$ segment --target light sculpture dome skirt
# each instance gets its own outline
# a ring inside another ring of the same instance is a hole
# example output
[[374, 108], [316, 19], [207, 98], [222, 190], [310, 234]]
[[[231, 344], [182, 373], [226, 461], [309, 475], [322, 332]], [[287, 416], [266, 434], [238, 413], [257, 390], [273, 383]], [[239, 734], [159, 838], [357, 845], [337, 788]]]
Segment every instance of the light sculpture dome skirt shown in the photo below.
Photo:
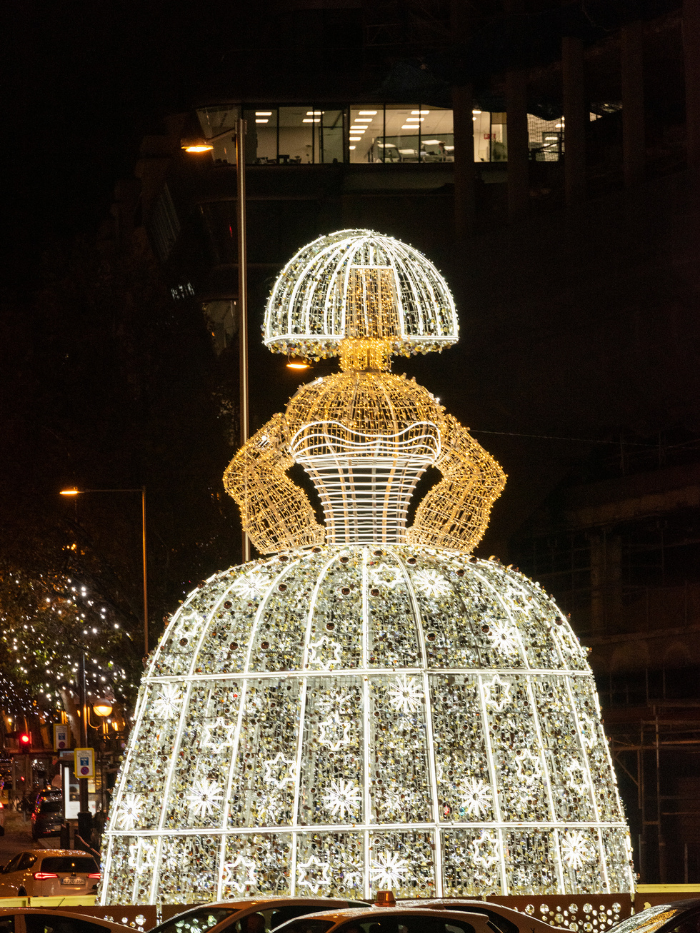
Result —
[[601, 721], [595, 686], [583, 649], [554, 602], [522, 574], [457, 552], [404, 545], [372, 546], [348, 545], [291, 551], [217, 574], [192, 592], [173, 618], [147, 669], [139, 697], [134, 733], [118, 785], [103, 860], [102, 903], [179, 903], [254, 895], [338, 895], [361, 898], [388, 887], [400, 896], [628, 891], [632, 885], [629, 839]]

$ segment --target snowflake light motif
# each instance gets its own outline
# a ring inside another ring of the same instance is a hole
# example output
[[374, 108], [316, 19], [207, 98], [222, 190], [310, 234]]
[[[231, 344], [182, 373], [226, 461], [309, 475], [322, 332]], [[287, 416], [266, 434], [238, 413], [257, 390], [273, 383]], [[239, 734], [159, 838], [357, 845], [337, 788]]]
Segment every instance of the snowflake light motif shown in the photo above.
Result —
[[269, 587], [271, 582], [270, 577], [258, 571], [254, 570], [238, 578], [231, 588], [231, 592], [245, 600], [253, 600], [265, 593]]
[[511, 686], [508, 682], [502, 680], [497, 673], [490, 681], [485, 681], [482, 686], [485, 701], [487, 706], [499, 712], [502, 711], [509, 701]]
[[[327, 671], [333, 668], [342, 666], [343, 661], [342, 656], [342, 649], [339, 643], [324, 635], [315, 642], [309, 643], [309, 649], [308, 666], [321, 669]], [[322, 653], [325, 645], [330, 648], [331, 656], [322, 661]]]
[[139, 857], [139, 843], [129, 844], [128, 866], [132, 868], [139, 874], [151, 869], [155, 866], [156, 845], [143, 839], [141, 845], [140, 860]]
[[477, 818], [491, 810], [491, 787], [485, 782], [472, 778], [462, 781], [459, 789], [460, 803], [460, 809]]
[[243, 855], [238, 854], [234, 860], [223, 864], [222, 881], [223, 886], [227, 888], [232, 888], [239, 894], [243, 894], [255, 887], [257, 883], [256, 870], [256, 865], [253, 859]]
[[518, 780], [530, 788], [540, 780], [542, 776], [542, 767], [539, 757], [528, 749], [524, 749], [516, 755], [516, 771]]
[[490, 875], [494, 867], [499, 862], [498, 845], [497, 839], [487, 830], [483, 830], [479, 838], [472, 841], [471, 846], [473, 853], [473, 859], [474, 863], [480, 866]]
[[505, 622], [492, 622], [490, 626], [490, 631], [488, 637], [493, 647], [506, 656], [518, 655], [519, 651], [519, 643], [516, 629], [512, 626]]
[[215, 781], [210, 781], [205, 778], [194, 783], [191, 793], [187, 795], [190, 810], [194, 811], [195, 816], [202, 818], [212, 814], [219, 805], [223, 799], [223, 787]]
[[339, 713], [335, 712], [319, 724], [319, 734], [318, 739], [320, 744], [325, 746], [334, 751], [338, 751], [342, 747], [351, 744], [350, 731], [351, 726], [350, 722], [343, 722], [340, 717]]
[[385, 587], [392, 590], [404, 581], [400, 567], [391, 566], [383, 562], [376, 567], [370, 567], [368, 575], [370, 584], [375, 587]]
[[403, 674], [397, 677], [395, 682], [390, 685], [388, 689], [391, 706], [396, 710], [404, 714], [416, 712], [420, 706], [423, 695], [422, 686], [420, 680], [414, 676], [410, 678]]
[[361, 888], [363, 880], [363, 871], [352, 869], [345, 872], [343, 879], [346, 888], [352, 889]]
[[561, 843], [562, 857], [567, 864], [574, 870], [581, 868], [585, 862], [591, 861], [594, 856], [589, 848], [587, 839], [582, 831], [566, 831]]
[[117, 816], [120, 829], [126, 830], [130, 830], [134, 828], [140, 816], [144, 806], [143, 795], [135, 793], [126, 793], [122, 799], [121, 806]]
[[333, 816], [339, 816], [342, 821], [345, 817], [347, 812], [350, 816], [360, 803], [360, 791], [354, 781], [340, 779], [337, 781], [331, 781], [331, 788], [323, 797], [324, 804]]
[[278, 793], [273, 792], [263, 797], [258, 809], [258, 820], [259, 824], [275, 825], [278, 821], [278, 816], [282, 807], [283, 801]]
[[168, 683], [161, 688], [152, 704], [151, 710], [155, 717], [159, 719], [174, 719], [178, 714], [179, 708], [183, 701], [183, 693], [176, 684]]
[[274, 758], [263, 763], [264, 771], [264, 778], [265, 783], [279, 789], [289, 785], [293, 786], [296, 774], [296, 763], [293, 759], [285, 757], [282, 753], [278, 753]]
[[214, 723], [207, 723], [204, 728], [202, 747], [211, 749], [214, 754], [221, 754], [225, 749], [233, 746], [234, 738], [235, 724], [228, 722], [222, 717], [218, 717]]
[[413, 584], [415, 588], [424, 595], [430, 598], [448, 595], [451, 591], [450, 585], [447, 579], [435, 570], [421, 570], [416, 572], [413, 578]]
[[308, 888], [315, 895], [317, 895], [321, 887], [330, 885], [331, 881], [329, 874], [330, 866], [328, 862], [323, 862], [316, 856], [312, 855], [307, 862], [299, 864], [297, 868], [298, 876], [298, 886]]
[[370, 872], [379, 889], [390, 890], [398, 887], [409, 872], [408, 862], [397, 853], [380, 853], [372, 862]]

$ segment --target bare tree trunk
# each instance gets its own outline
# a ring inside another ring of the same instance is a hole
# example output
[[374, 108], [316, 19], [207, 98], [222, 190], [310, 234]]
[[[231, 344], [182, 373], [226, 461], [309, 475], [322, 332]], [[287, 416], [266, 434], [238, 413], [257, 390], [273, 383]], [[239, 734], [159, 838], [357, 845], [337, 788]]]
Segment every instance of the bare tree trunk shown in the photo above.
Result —
[[67, 688], [59, 688], [59, 690], [68, 719], [71, 730], [76, 747], [80, 747], [80, 737], [81, 733], [80, 724], [80, 720], [78, 714], [78, 708], [69, 689]]

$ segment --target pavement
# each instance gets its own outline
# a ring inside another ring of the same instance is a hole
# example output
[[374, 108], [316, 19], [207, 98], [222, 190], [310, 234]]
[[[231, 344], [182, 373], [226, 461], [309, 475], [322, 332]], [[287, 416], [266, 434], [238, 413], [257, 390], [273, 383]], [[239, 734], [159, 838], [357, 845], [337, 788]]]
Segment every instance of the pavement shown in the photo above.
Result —
[[28, 816], [25, 821], [24, 814], [13, 810], [5, 809], [5, 834], [0, 837], [0, 864], [5, 865], [16, 853], [36, 847], [31, 835], [31, 823]]

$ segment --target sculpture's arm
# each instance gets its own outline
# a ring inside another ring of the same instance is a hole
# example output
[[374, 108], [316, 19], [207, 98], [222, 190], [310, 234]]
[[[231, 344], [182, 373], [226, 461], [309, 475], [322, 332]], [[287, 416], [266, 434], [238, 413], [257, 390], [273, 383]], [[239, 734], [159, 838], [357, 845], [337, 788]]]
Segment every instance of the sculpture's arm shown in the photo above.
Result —
[[317, 523], [313, 509], [304, 491], [293, 483], [285, 471], [295, 462], [287, 450], [287, 428], [285, 418], [277, 413], [268, 423], [249, 439], [232, 460], [224, 474], [224, 487], [235, 500], [241, 511], [243, 527], [258, 550], [267, 553], [294, 547], [302, 547], [320, 544], [324, 541], [324, 528]]
[[441, 426], [441, 453], [434, 465], [443, 473], [443, 478], [426, 496], [417, 508], [415, 520], [407, 535], [409, 543], [471, 551], [481, 539], [486, 529], [492, 504], [503, 490], [506, 477], [498, 463], [469, 435], [468, 430], [451, 416], [446, 416]]

